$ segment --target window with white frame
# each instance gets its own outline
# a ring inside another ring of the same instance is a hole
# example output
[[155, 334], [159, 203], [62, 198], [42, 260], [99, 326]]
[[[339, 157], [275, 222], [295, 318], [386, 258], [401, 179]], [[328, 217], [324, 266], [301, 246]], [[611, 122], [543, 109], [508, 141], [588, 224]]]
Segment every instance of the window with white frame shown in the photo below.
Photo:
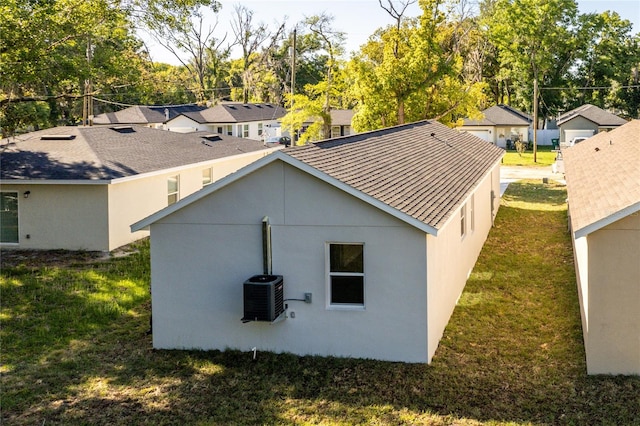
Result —
[[170, 176], [167, 181], [168, 206], [175, 203], [179, 200], [179, 175], [174, 176]]
[[331, 137], [334, 138], [341, 136], [340, 126], [332, 126], [331, 129]]
[[248, 138], [249, 136], [249, 124], [244, 124], [242, 127], [242, 137], [244, 138]]
[[18, 192], [0, 192], [0, 243], [11, 243], [15, 244], [19, 243], [18, 211]]
[[233, 136], [233, 125], [226, 125], [225, 128], [226, 134], [229, 136]]
[[202, 170], [202, 187], [206, 186], [212, 183], [212, 177], [213, 173], [212, 172], [212, 168], [207, 168]]
[[462, 205], [460, 212], [460, 225], [461, 237], [464, 237], [466, 233], [466, 213], [467, 207], [466, 203]]
[[330, 307], [364, 307], [364, 244], [360, 243], [327, 243], [327, 252], [328, 299]]
[[259, 122], [261, 123], [258, 123], [258, 136], [262, 136], [263, 134], [263, 123]]

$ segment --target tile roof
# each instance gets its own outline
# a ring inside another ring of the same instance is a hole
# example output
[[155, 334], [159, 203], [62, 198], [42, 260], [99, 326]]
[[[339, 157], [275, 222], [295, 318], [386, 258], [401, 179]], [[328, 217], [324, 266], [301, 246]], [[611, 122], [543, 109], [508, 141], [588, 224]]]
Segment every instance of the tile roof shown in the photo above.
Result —
[[249, 104], [235, 103], [223, 103], [201, 111], [183, 113], [183, 115], [199, 123], [240, 123], [256, 121], [265, 121], [276, 120], [284, 116], [287, 112], [285, 109], [277, 105], [266, 103]]
[[[0, 164], [0, 179], [15, 180], [79, 180], [114, 179], [192, 164], [258, 150], [265, 149], [262, 142], [222, 135], [215, 142], [203, 138], [210, 132], [198, 132], [185, 134], [153, 129], [141, 126], [131, 126], [132, 132], [125, 128], [121, 132], [110, 126], [94, 126], [92, 127], [60, 127], [38, 131], [15, 137], [0, 140], [0, 150], [2, 157]], [[41, 138], [48, 135], [70, 135], [72, 139], [45, 140]]]
[[464, 126], [527, 126], [532, 122], [532, 118], [527, 114], [507, 105], [500, 104], [491, 107], [483, 111], [484, 117], [479, 120], [464, 119]]
[[602, 132], [574, 146], [563, 150], [563, 156], [572, 227], [577, 236], [581, 236], [607, 225], [624, 209], [640, 210], [640, 120], [632, 120], [626, 124], [608, 132]]
[[423, 121], [370, 132], [318, 142], [300, 147], [292, 147], [282, 152], [412, 217], [437, 229], [442, 226], [488, 172], [503, 157], [503, 150], [472, 135], [454, 130], [434, 121]]
[[558, 119], [557, 124], [561, 125], [579, 116], [591, 121], [599, 126], [620, 126], [628, 122], [627, 121], [611, 113], [591, 104], [586, 104], [563, 114]]
[[142, 124], [163, 123], [167, 121], [166, 116], [168, 112], [170, 120], [180, 114], [190, 112], [198, 111], [206, 109], [206, 107], [194, 105], [166, 106], [132, 106], [119, 111], [101, 114], [94, 117], [93, 123], [96, 125], [121, 124]]

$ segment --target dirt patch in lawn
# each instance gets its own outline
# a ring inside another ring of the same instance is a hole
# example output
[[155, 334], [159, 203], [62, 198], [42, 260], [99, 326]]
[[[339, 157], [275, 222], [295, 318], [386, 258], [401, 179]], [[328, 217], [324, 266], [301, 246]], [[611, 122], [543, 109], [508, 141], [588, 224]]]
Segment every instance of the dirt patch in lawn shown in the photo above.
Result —
[[51, 250], [22, 250], [4, 249], [0, 250], [0, 269], [9, 268], [21, 266], [30, 268], [39, 267], [66, 267], [71, 265], [88, 264], [105, 261], [112, 258], [123, 257], [138, 252], [133, 244], [129, 245], [125, 245], [110, 252], [96, 251]]

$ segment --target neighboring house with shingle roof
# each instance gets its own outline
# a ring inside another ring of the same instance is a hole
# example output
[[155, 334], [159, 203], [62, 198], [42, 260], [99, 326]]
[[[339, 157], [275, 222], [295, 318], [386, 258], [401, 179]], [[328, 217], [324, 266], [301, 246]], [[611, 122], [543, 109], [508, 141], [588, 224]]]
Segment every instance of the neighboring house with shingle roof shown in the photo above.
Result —
[[155, 128], [162, 128], [164, 123], [180, 114], [200, 111], [207, 108], [194, 104], [189, 105], [167, 106], [132, 106], [118, 111], [100, 114], [94, 117], [93, 122], [94, 125], [142, 125]]
[[588, 374], [640, 374], [640, 120], [634, 120], [607, 133], [601, 133], [563, 151], [568, 197], [571, 230], [586, 352]]
[[601, 132], [605, 132], [625, 124], [627, 121], [618, 116], [591, 104], [586, 104], [563, 114], [558, 118], [557, 123], [560, 130], [560, 145], [567, 146], [574, 137], [590, 137]]
[[[152, 249], [153, 345], [157, 348], [240, 349], [368, 358], [395, 361], [428, 363], [432, 359], [446, 325], [489, 232], [499, 204], [499, 167], [504, 151], [466, 133], [459, 132], [434, 121], [424, 121], [285, 149], [262, 159], [217, 182], [202, 191], [131, 226], [134, 231], [150, 228]], [[254, 321], [244, 324], [240, 321], [251, 301], [243, 302], [243, 281], [261, 272], [283, 276], [282, 298], [288, 307], [277, 323]], [[265, 222], [270, 228], [265, 246], [262, 239]]]
[[529, 138], [529, 128], [533, 120], [529, 115], [510, 106], [501, 104], [482, 110], [483, 118], [478, 120], [470, 119], [465, 119], [462, 126], [458, 127], [458, 130], [465, 131], [502, 148], [506, 148], [508, 141], [514, 141], [517, 139], [524, 142], [528, 142]]
[[200, 132], [186, 135], [138, 126], [59, 127], [0, 140], [0, 179], [2, 202], [1, 247], [25, 249], [63, 249], [108, 251], [148, 235], [147, 231], [131, 233], [130, 225], [135, 222], [273, 151], [265, 148], [261, 142]]
[[354, 111], [351, 109], [331, 109], [331, 138], [334, 138], [354, 134], [357, 132], [354, 132], [351, 125], [354, 114]]
[[183, 113], [169, 120], [166, 124], [168, 130], [178, 132], [206, 131], [221, 134], [262, 141], [268, 136], [280, 136], [279, 120], [286, 114], [286, 110], [280, 106], [268, 103], [258, 103], [246, 104], [225, 102], [201, 111]]

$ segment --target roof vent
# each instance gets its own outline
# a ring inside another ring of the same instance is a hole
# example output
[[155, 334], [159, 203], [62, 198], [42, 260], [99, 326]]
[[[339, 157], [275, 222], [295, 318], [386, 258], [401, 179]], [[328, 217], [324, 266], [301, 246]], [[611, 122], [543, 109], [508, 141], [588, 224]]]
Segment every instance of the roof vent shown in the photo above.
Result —
[[246, 104], [243, 104], [243, 107], [246, 109], [250, 109], [250, 106]]
[[111, 130], [113, 130], [119, 133], [125, 134], [126, 133], [135, 133], [135, 129], [131, 126], [114, 126], [116, 127], [111, 127]]
[[228, 108], [231, 109], [235, 110], [236, 108], [236, 107], [232, 105], [228, 105]]
[[43, 140], [71, 140], [75, 139], [76, 135], [66, 134], [44, 134], [46, 135], [42, 135], [40, 139]]

